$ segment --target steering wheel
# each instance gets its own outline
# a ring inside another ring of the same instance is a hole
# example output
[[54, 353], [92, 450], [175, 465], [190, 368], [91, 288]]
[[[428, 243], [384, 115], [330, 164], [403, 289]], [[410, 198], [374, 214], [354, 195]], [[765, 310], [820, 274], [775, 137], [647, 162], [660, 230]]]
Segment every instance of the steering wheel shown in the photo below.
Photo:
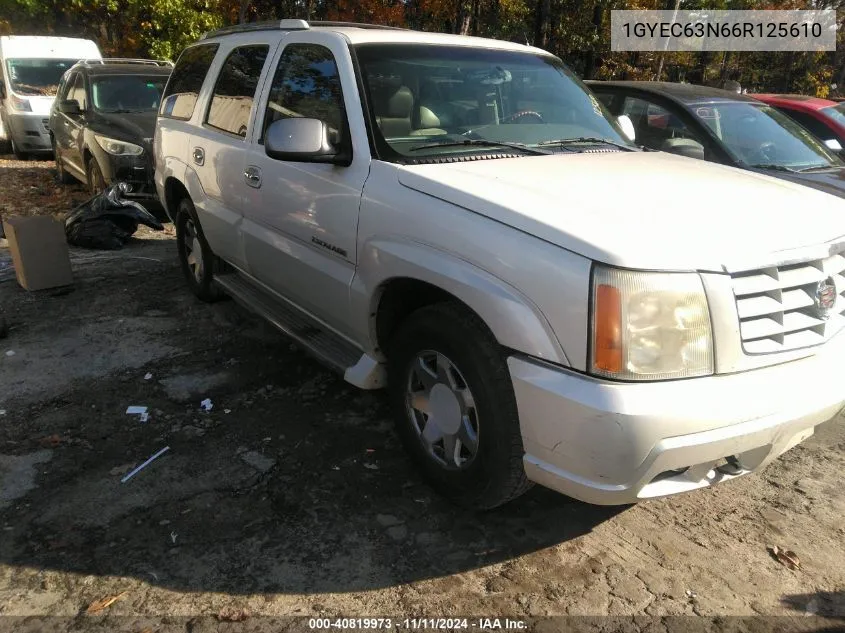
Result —
[[761, 144], [752, 154], [752, 162], [757, 163], [772, 163], [775, 159], [777, 154], [775, 142], [767, 141]]
[[543, 116], [536, 111], [524, 110], [512, 114], [502, 119], [500, 123], [506, 124], [511, 123], [522, 122], [527, 116], [535, 120], [540, 123], [545, 123]]

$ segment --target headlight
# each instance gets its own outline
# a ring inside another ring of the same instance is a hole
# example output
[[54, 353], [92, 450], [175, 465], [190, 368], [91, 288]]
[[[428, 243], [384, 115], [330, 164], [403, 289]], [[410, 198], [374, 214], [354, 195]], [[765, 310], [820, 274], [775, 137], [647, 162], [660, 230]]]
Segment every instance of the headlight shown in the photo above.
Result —
[[106, 152], [113, 155], [139, 155], [143, 153], [143, 148], [137, 145], [96, 134], [93, 136], [98, 145]]
[[10, 101], [13, 109], [18, 110], [16, 111], [31, 112], [32, 110], [31, 105], [28, 99], [23, 99], [14, 95], [10, 95]]
[[593, 374], [616, 379], [638, 381], [692, 377], [713, 374], [714, 360], [710, 313], [700, 277], [694, 273], [659, 273], [622, 270], [596, 265], [593, 274], [592, 298], [592, 327], [590, 367]]

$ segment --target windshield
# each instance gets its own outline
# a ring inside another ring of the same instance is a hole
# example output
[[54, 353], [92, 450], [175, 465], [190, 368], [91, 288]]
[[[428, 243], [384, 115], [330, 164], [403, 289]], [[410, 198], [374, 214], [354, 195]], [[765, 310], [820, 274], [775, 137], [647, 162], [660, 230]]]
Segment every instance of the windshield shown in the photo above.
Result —
[[837, 105], [828, 107], [821, 109], [821, 112], [825, 114], [839, 124], [845, 126], [845, 101]]
[[[371, 120], [375, 123], [377, 145], [386, 158], [412, 157], [417, 160], [457, 153], [514, 152], [521, 146], [535, 148], [544, 142], [578, 138], [604, 139], [628, 148], [634, 148], [599, 102], [576, 77], [555, 58], [529, 53], [455, 46], [425, 45], [369, 44], [356, 47]], [[565, 145], [565, 151], [579, 151], [575, 145]]]
[[730, 102], [691, 107], [692, 113], [708, 126], [735, 160], [749, 166], [782, 168], [797, 171], [814, 168], [843, 165], [842, 161], [803, 128], [788, 117], [770, 106], [749, 102]]
[[92, 91], [92, 101], [95, 109], [104, 112], [136, 112], [157, 111], [164, 88], [167, 81], [167, 76], [158, 75], [154, 76], [127, 75], [94, 76], [91, 81]]
[[55, 96], [61, 79], [66, 70], [75, 64], [79, 60], [71, 59], [30, 59], [7, 59], [7, 70], [12, 92], [22, 96]]

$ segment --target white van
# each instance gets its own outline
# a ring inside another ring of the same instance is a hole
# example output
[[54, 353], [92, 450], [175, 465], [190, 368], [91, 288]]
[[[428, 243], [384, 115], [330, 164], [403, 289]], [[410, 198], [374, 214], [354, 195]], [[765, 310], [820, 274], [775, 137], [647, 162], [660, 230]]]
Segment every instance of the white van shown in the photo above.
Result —
[[50, 109], [54, 100], [59, 82], [65, 71], [81, 59], [102, 59], [101, 53], [94, 41], [76, 38], [36, 36], [0, 36], [0, 153], [11, 149], [20, 159], [31, 153], [40, 153], [52, 151], [48, 125]]

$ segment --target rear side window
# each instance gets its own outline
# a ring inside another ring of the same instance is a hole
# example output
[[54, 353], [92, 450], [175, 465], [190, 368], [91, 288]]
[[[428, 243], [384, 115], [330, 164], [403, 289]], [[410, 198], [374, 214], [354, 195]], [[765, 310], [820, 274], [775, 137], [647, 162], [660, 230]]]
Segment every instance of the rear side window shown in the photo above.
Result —
[[171, 75], [163, 96], [160, 115], [165, 117], [186, 120], [191, 118], [197, 101], [199, 92], [218, 48], [219, 44], [205, 44], [186, 49], [181, 55]]
[[85, 111], [88, 107], [84, 78], [82, 74], [77, 72], [74, 83], [68, 95], [68, 99], [77, 101], [79, 106], [80, 110]]
[[242, 137], [246, 136], [252, 106], [258, 86], [258, 82], [269, 52], [269, 47], [265, 45], [254, 45], [236, 48], [231, 52], [222, 67], [216, 82], [207, 114], [206, 123], [212, 127]]

